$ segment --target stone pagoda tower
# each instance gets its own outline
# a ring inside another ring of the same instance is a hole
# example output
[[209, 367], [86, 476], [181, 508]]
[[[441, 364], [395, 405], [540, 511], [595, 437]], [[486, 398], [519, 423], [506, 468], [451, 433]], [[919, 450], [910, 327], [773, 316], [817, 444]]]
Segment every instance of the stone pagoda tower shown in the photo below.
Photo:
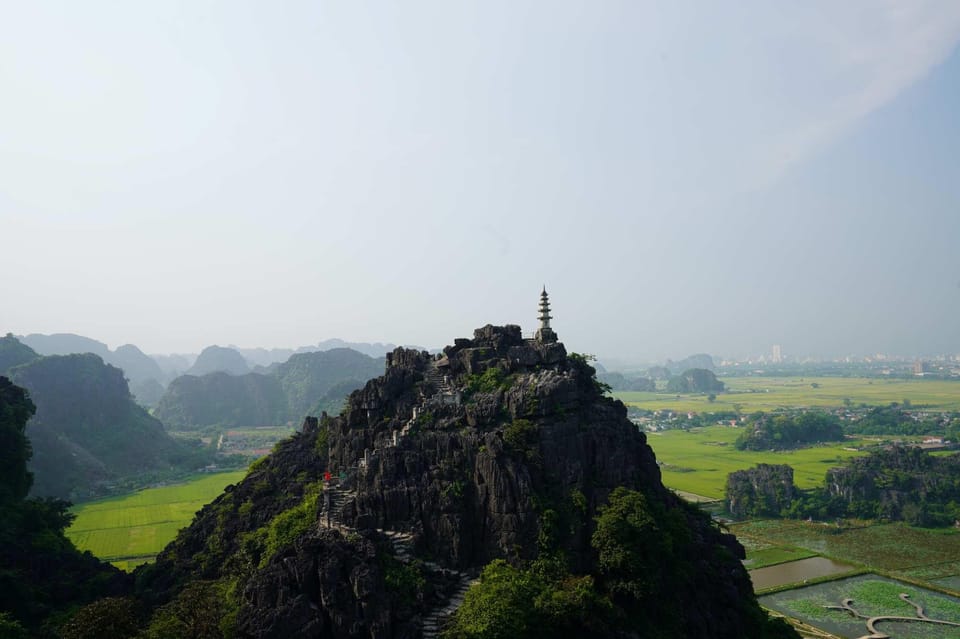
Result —
[[540, 326], [535, 335], [535, 339], [539, 342], [544, 343], [556, 343], [558, 339], [557, 335], [550, 326], [550, 320], [551, 320], [549, 299], [544, 285], [540, 298], [538, 319], [540, 322]]

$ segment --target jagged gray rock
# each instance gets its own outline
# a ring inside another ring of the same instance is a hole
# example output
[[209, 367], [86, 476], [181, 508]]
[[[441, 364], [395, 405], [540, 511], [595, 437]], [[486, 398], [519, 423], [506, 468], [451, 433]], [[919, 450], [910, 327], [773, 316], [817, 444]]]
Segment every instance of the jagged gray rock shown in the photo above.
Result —
[[[268, 458], [265, 467], [236, 487], [232, 500], [213, 504], [158, 560], [153, 581], [174, 584], [184, 573], [218, 579], [238, 550], [245, 531], [254, 530], [282, 510], [258, 496], [258, 490], [287, 496], [287, 490], [327, 471], [333, 476], [318, 506], [316, 526], [247, 575], [239, 618], [239, 637], [434, 637], [461, 603], [470, 583], [491, 559], [523, 560], [537, 557], [542, 512], [577, 498], [579, 525], [560, 542], [573, 572], [585, 574], [596, 570], [596, 557], [589, 543], [598, 509], [617, 486], [639, 490], [677, 511], [690, 528], [690, 538], [703, 547], [696, 574], [724, 574], [723, 581], [697, 592], [670, 593], [692, 611], [686, 628], [697, 636], [738, 637], [746, 624], [734, 609], [738, 601], [752, 598], [752, 587], [738, 558], [743, 558], [742, 546], [681, 506], [680, 500], [661, 485], [658, 464], [642, 433], [628, 421], [623, 404], [605, 396], [585, 358], [568, 356], [562, 344], [523, 339], [518, 326], [485, 326], [436, 355], [400, 348], [387, 355], [386, 373], [352, 394], [341, 416], [306, 422], [303, 431]], [[421, 586], [398, 593], [397, 574], [423, 579]], [[216, 544], [208, 541], [218, 528], [227, 531]], [[251, 503], [253, 515], [241, 515], [243, 499]], [[184, 557], [206, 556], [205, 564]]]

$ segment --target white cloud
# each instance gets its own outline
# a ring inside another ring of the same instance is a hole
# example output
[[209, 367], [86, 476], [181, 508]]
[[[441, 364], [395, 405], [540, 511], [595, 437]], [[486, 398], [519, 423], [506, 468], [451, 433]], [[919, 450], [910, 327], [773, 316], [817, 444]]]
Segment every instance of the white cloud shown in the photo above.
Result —
[[811, 46], [810, 54], [818, 53], [821, 67], [818, 71], [824, 84], [835, 89], [821, 94], [819, 104], [812, 104], [785, 130], [766, 141], [760, 153], [759, 168], [754, 174], [763, 185], [774, 182], [789, 168], [810, 158], [840, 138], [865, 117], [892, 101], [927, 75], [950, 55], [960, 39], [960, 3], [955, 0], [916, 2], [885, 0], [853, 3], [826, 2], [827, 10], [810, 9], [802, 35]]

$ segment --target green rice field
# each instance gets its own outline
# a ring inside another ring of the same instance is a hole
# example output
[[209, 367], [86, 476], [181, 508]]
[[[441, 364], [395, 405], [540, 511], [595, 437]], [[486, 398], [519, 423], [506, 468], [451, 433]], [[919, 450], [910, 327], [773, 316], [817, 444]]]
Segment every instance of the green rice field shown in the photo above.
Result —
[[727, 475], [734, 471], [750, 468], [759, 463], [787, 464], [793, 467], [795, 484], [804, 489], [821, 485], [827, 469], [839, 465], [847, 459], [866, 453], [846, 449], [860, 445], [860, 440], [781, 452], [759, 451], [737, 451], [732, 444], [743, 431], [741, 427], [712, 426], [686, 430], [670, 430], [647, 434], [647, 439], [661, 465], [663, 484], [675, 490], [716, 499], [723, 499]]
[[158, 552], [175, 538], [178, 531], [189, 524], [195, 512], [218, 496], [227, 485], [240, 481], [246, 474], [246, 470], [198, 475], [183, 483], [142, 490], [132, 494], [82, 504], [72, 508], [77, 518], [65, 533], [80, 550], [89, 550], [96, 556], [126, 570], [153, 559]]
[[816, 556], [815, 552], [800, 548], [793, 547], [748, 536], [739, 536], [738, 540], [745, 548], [747, 555], [744, 565], [751, 570]]
[[782, 547], [798, 549], [883, 572], [891, 576], [934, 584], [960, 593], [958, 589], [950, 585], [960, 574], [960, 531], [953, 529], [927, 529], [911, 527], [902, 523], [879, 524], [838, 528], [834, 522], [811, 522], [792, 520], [763, 520], [731, 524], [730, 529], [748, 550], [748, 560], [751, 556], [751, 548]]
[[723, 379], [729, 391], [717, 394], [715, 402], [709, 402], [706, 395], [681, 395], [647, 392], [616, 392], [612, 394], [628, 405], [649, 410], [664, 410], [704, 412], [733, 411], [738, 407], [744, 412], [769, 411], [781, 408], [816, 407], [842, 407], [846, 398], [855, 404], [884, 405], [909, 399], [914, 406], [922, 406], [938, 410], [960, 410], [960, 380], [889, 379], [875, 378], [811, 377], [736, 377]]

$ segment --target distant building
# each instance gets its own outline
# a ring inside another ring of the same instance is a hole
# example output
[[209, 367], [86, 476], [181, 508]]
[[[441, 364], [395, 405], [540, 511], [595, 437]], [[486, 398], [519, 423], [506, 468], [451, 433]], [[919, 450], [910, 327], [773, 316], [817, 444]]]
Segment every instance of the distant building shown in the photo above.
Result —
[[777, 344], [773, 344], [771, 351], [771, 363], [782, 363], [783, 359], [781, 345]]

